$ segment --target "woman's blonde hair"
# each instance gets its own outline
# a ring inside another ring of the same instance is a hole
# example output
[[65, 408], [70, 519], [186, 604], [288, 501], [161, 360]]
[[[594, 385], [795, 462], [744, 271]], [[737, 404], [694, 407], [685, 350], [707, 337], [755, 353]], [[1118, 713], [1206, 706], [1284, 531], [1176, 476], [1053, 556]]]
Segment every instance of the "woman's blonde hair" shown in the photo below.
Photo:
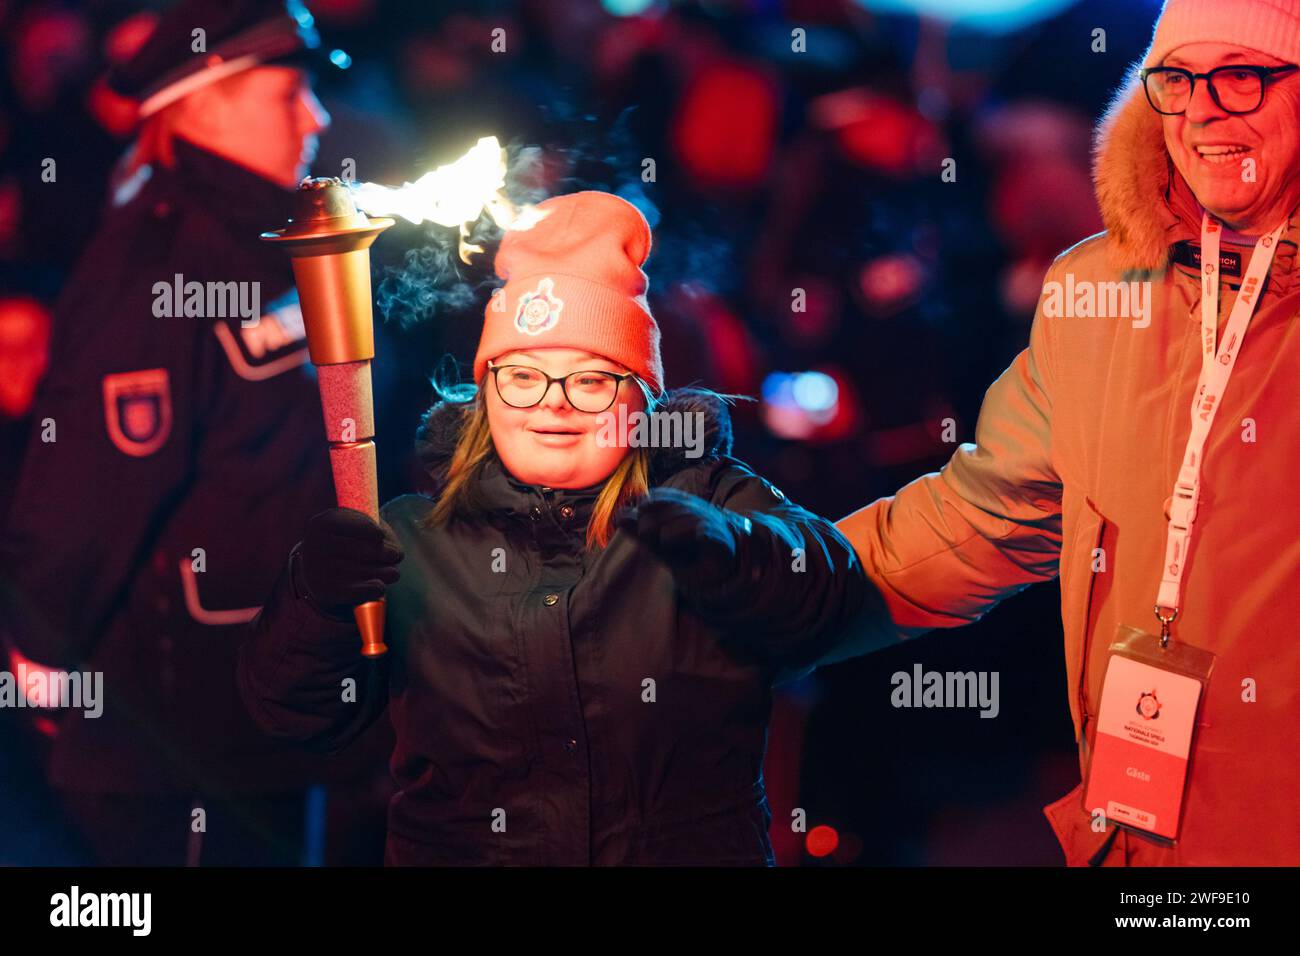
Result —
[[[460, 431], [437, 502], [432, 512], [421, 524], [427, 528], [444, 526], [457, 517], [470, 519], [482, 515], [474, 490], [483, 467], [495, 456], [484, 395], [490, 371], [480, 381], [473, 400], [464, 403]], [[615, 519], [623, 508], [645, 496], [650, 486], [650, 450], [644, 447], [631, 448], [601, 488], [586, 529], [586, 547], [592, 550], [605, 547], [615, 531]], [[640, 379], [636, 378], [646, 397], [646, 412], [652, 411], [659, 400]]]

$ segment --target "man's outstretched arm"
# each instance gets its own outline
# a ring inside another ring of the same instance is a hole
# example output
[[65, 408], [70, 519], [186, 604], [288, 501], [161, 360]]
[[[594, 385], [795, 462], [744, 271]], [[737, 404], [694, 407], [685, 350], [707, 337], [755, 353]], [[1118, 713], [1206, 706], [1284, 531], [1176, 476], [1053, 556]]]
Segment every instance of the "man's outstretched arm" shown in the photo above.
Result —
[[977, 424], [975, 444], [961, 444], [943, 470], [917, 478], [891, 497], [881, 499], [836, 522], [838, 528], [853, 545], [879, 598], [870, 601], [854, 625], [852, 637], [818, 662], [825, 665], [883, 647], [934, 628], [955, 627], [975, 621], [997, 603], [1031, 584], [1057, 576], [1061, 544], [1061, 481], [1052, 463], [1052, 396], [1055, 379], [1048, 324], [1040, 308], [1031, 328], [1030, 344], [986, 392]]

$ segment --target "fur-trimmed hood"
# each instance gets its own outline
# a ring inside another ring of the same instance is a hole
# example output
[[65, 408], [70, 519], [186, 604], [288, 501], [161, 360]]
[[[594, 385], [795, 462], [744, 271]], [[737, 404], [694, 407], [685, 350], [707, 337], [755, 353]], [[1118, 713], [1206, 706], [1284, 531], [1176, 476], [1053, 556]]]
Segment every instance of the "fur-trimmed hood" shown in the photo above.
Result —
[[1098, 127], [1094, 145], [1093, 179], [1097, 201], [1108, 234], [1110, 264], [1120, 272], [1159, 271], [1168, 265], [1170, 248], [1182, 219], [1170, 204], [1171, 186], [1182, 181], [1173, 168], [1165, 146], [1161, 118], [1147, 103], [1136, 64], [1109, 106]]
[[[657, 412], [700, 413], [703, 417], [703, 437], [700, 457], [687, 457], [687, 449], [679, 447], [661, 447], [652, 449], [651, 472], [652, 484], [659, 484], [673, 474], [691, 465], [732, 454], [733, 432], [727, 401], [717, 393], [706, 389], [687, 387], [668, 391], [656, 409]], [[416, 435], [416, 453], [420, 464], [429, 477], [432, 490], [441, 487], [464, 422], [473, 405], [469, 403], [439, 401], [429, 408], [422, 419]]]
[[[1109, 266], [1122, 273], [1163, 271], [1169, 264], [1171, 245], [1182, 240], [1199, 241], [1201, 208], [1188, 185], [1174, 167], [1165, 145], [1161, 117], [1148, 104], [1139, 74], [1140, 63], [1134, 65], [1100, 121], [1094, 141], [1093, 176], [1096, 197], [1108, 237], [1107, 252]], [[1279, 272], [1290, 273], [1295, 251], [1297, 220], [1294, 212], [1271, 271], [1276, 276]]]

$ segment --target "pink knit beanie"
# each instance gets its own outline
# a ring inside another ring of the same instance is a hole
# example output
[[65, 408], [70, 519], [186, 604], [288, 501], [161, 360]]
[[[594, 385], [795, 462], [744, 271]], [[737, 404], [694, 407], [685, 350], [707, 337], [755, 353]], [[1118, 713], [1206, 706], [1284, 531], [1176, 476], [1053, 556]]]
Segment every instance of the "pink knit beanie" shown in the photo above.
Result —
[[508, 230], [503, 237], [494, 262], [497, 274], [507, 281], [485, 308], [485, 323], [473, 367], [474, 382], [480, 382], [490, 360], [510, 351], [552, 347], [577, 348], [597, 353], [636, 372], [656, 392], [662, 391], [663, 375], [659, 330], [646, 301], [648, 281], [642, 268], [651, 250], [651, 230], [638, 208], [620, 197], [600, 191], [585, 191], [551, 198], [536, 207], [547, 215], [529, 229]]
[[1289, 63], [1300, 63], [1300, 0], [1166, 0], [1155, 29], [1152, 44], [1143, 62], [1144, 67], [1158, 67], [1172, 51], [1185, 44], [1214, 41], [1239, 45], [1263, 52]]

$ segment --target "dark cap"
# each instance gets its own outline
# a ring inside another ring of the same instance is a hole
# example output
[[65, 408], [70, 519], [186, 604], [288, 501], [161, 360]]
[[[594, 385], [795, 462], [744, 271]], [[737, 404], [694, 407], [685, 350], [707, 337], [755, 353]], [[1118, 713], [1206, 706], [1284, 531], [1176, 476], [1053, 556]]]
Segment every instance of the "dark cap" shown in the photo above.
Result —
[[[108, 84], [115, 92], [141, 102], [139, 117], [145, 118], [193, 91], [225, 77], [263, 64], [293, 62], [307, 64], [329, 62], [320, 52], [320, 39], [311, 13], [300, 0], [181, 0], [163, 13], [149, 39], [131, 59], [109, 71]], [[203, 29], [203, 49], [196, 52], [194, 30]]]

